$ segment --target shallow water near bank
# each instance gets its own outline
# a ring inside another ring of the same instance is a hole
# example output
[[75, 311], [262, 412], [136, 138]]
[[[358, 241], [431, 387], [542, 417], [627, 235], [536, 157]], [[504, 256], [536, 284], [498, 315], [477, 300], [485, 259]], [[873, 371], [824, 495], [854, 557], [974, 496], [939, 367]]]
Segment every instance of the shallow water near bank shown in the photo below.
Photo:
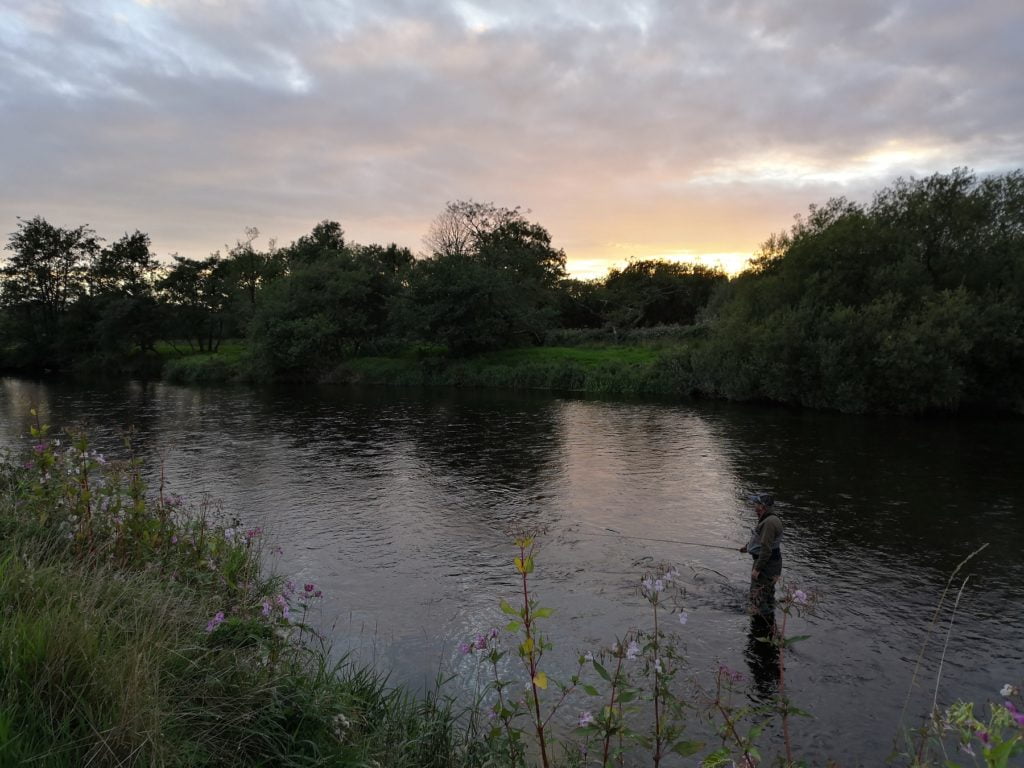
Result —
[[[542, 604], [556, 609], [547, 626], [556, 649], [548, 661], [566, 677], [576, 653], [606, 647], [632, 627], [650, 628], [650, 614], [635, 591], [642, 574], [663, 563], [678, 566], [689, 621], [675, 627], [696, 679], [708, 686], [719, 663], [741, 670], [754, 683], [762, 672], [750, 650], [744, 599], [750, 559], [717, 546], [743, 544], [754, 514], [744, 499], [751, 490], [772, 490], [786, 525], [784, 579], [823, 596], [817, 616], [792, 620], [792, 633], [811, 635], [787, 660], [787, 684], [794, 703], [815, 716], [793, 723], [796, 751], [814, 764], [831, 755], [849, 765], [878, 765], [890, 754], [914, 667], [940, 595], [958, 562], [986, 542], [990, 544], [960, 574], [969, 578], [953, 622], [938, 688], [938, 701], [996, 699], [1000, 686], [1024, 678], [1024, 486], [1019, 475], [1024, 421], [1001, 419], [910, 419], [854, 417], [758, 406], [609, 399], [501, 392], [366, 390], [335, 388], [271, 390], [203, 389], [135, 383], [101, 387], [3, 378], [0, 384], [0, 445], [15, 446], [26, 432], [33, 404], [49, 424], [88, 426], [96, 448], [120, 456], [122, 428], [134, 427], [134, 442], [155, 481], [162, 469], [168, 489], [196, 502], [206, 494], [219, 502], [226, 517], [266, 526], [273, 543], [283, 550], [274, 567], [325, 591], [321, 617], [341, 651], [391, 672], [393, 681], [421, 688], [452, 673], [451, 690], [469, 692], [475, 683], [474, 659], [457, 653], [458, 642], [504, 622], [497, 602], [517, 595], [510, 530], [519, 526], [545, 528], [532, 585]], [[927, 645], [905, 726], [916, 727], [932, 701], [950, 615], [948, 608]], [[570, 706], [574, 712], [600, 706], [583, 698]]]

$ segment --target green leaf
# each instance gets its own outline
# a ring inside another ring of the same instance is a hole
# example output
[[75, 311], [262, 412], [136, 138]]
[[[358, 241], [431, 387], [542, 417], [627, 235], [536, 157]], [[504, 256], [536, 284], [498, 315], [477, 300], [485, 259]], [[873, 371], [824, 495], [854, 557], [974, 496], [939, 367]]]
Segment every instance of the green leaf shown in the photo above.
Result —
[[704, 742], [688, 741], [683, 741], [677, 743], [671, 747], [671, 750], [681, 756], [686, 757], [691, 756], [701, 750], [704, 746]]
[[784, 639], [784, 647], [789, 647], [798, 642], [808, 639], [811, 635], [799, 635]]
[[511, 606], [506, 600], [502, 599], [500, 602], [500, 607], [503, 613], [510, 615], [519, 615], [518, 611]]
[[518, 632], [522, 624], [518, 621], [510, 621], [505, 627], [505, 631], [512, 633]]
[[592, 663], [594, 668], [601, 677], [606, 681], [611, 682], [611, 677], [605, 668], [598, 662], [595, 659]]
[[535, 610], [534, 615], [533, 613], [534, 618], [545, 618], [550, 617], [553, 613], [553, 609], [549, 608], [540, 608]]
[[618, 697], [618, 701], [621, 703], [627, 703], [632, 701], [636, 699], [637, 695], [635, 691], [627, 690], [623, 690]]
[[599, 696], [600, 692], [593, 685], [585, 684], [580, 687], [589, 695], [592, 696]]
[[525, 574], [533, 573], [534, 569], [534, 558], [531, 556], [526, 558], [523, 564]]

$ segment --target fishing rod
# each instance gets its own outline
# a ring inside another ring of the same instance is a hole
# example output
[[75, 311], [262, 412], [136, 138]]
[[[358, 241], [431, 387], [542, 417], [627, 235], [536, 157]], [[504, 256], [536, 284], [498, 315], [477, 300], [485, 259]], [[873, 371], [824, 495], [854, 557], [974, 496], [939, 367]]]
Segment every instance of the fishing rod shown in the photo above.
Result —
[[581, 531], [574, 531], [579, 535], [649, 541], [663, 543], [669, 543], [727, 550], [734, 552], [738, 550], [736, 547], [699, 542], [636, 536], [631, 536], [623, 534], [615, 529], [605, 527], [604, 530], [612, 532], [611, 534], [585, 532]]

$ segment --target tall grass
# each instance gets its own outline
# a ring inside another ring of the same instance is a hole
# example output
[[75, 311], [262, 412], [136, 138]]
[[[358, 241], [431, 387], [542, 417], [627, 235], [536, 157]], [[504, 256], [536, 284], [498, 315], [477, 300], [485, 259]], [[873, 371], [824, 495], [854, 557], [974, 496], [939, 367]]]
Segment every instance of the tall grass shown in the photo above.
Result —
[[312, 584], [297, 589], [262, 570], [259, 529], [244, 530], [231, 521], [217, 522], [216, 510], [146, 489], [136, 460], [110, 461], [90, 450], [84, 438], [58, 442], [37, 426], [30, 456], [0, 464], [0, 766], [313, 766], [317, 765], [476, 766], [483, 761], [472, 735], [461, 728], [449, 702], [435, 696], [422, 699], [389, 687], [381, 674], [331, 659], [329, 648], [303, 618], [318, 594]]

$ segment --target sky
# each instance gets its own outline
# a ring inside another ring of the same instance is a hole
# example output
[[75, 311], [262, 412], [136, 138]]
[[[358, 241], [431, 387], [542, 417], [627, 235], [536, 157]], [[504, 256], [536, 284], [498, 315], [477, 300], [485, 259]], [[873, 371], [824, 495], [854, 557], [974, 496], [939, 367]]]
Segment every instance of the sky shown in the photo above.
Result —
[[396, 242], [419, 252], [430, 222], [449, 201], [470, 199], [525, 209], [565, 251], [570, 274], [596, 278], [631, 258], [689, 259], [737, 271], [771, 233], [789, 228], [796, 214], [838, 195], [862, 202], [898, 177], [924, 176], [965, 166], [983, 175], [1024, 166], [1024, 2], [1020, 0], [573, 0], [478, 2], [467, 0], [78, 0], [0, 0], [0, 233], [7, 236], [22, 218], [40, 215], [58, 226], [89, 225], [109, 241], [136, 229], [150, 233], [156, 254], [201, 257], [243, 239], [246, 226], [260, 229], [258, 245], [287, 244], [324, 219], [338, 220], [355, 242]]

